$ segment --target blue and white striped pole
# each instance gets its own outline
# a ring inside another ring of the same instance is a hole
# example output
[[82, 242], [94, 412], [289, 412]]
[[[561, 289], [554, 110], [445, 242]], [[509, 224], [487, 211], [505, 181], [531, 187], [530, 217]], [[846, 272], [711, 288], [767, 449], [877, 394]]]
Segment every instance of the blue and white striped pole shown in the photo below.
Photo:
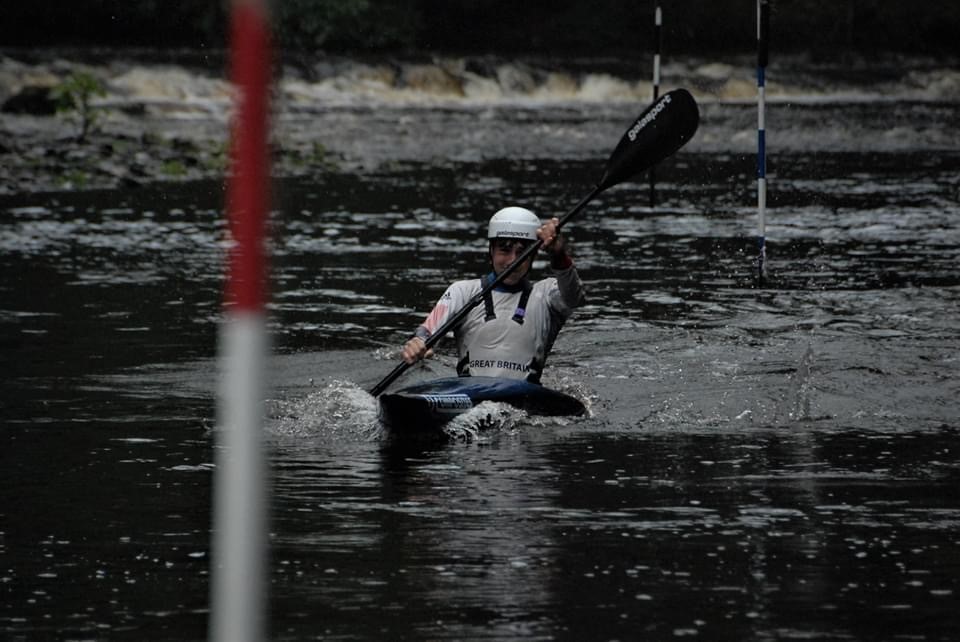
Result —
[[[660, 4], [658, 2], [655, 7], [654, 26], [654, 49], [653, 72], [653, 93], [652, 102], [655, 103], [659, 97], [660, 79], [661, 51], [662, 35], [661, 37], [662, 15]], [[651, 168], [649, 174], [650, 194], [650, 207], [653, 208], [656, 202], [655, 195], [655, 169]]]
[[757, 82], [758, 92], [758, 157], [757, 161], [758, 231], [758, 253], [757, 266], [758, 282], [762, 286], [766, 275], [766, 237], [765, 227], [767, 187], [766, 182], [765, 102], [765, 71], [768, 61], [769, 33], [769, 0], [757, 0], [757, 30], [758, 52]]
[[655, 17], [654, 44], [655, 48], [654, 53], [653, 80], [653, 102], [656, 102], [659, 97], [660, 76], [661, 54], [661, 47], [662, 37], [661, 33], [662, 19], [662, 13], [661, 8], [658, 3], [655, 8]]

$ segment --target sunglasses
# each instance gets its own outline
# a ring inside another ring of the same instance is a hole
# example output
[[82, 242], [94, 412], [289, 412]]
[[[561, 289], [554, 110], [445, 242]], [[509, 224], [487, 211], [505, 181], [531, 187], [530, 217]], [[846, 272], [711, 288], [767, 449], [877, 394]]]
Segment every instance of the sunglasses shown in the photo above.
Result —
[[513, 239], [496, 239], [493, 244], [496, 251], [505, 253], [509, 253], [516, 250], [521, 252], [531, 246], [533, 241]]

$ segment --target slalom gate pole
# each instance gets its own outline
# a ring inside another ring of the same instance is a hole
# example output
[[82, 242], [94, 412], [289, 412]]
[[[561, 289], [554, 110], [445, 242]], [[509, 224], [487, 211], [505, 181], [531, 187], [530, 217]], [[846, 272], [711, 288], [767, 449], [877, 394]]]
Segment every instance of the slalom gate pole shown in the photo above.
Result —
[[[660, 6], [658, 2], [655, 7], [654, 18], [654, 49], [653, 72], [653, 89], [652, 102], [656, 102], [659, 97], [661, 54], [661, 48], [662, 38], [661, 34], [662, 14]], [[655, 168], [651, 168], [649, 172], [649, 199], [651, 208], [655, 207], [656, 199], [655, 182], [656, 184]]]
[[758, 283], [761, 287], [766, 277], [766, 202], [767, 196], [766, 173], [765, 106], [765, 71], [768, 61], [769, 37], [769, 0], [757, 0], [757, 34], [758, 56], [757, 77], [758, 99], [758, 146], [757, 169], [758, 245], [757, 271]]
[[236, 92], [231, 137], [231, 170], [227, 192], [229, 228], [234, 243], [229, 256], [224, 320], [219, 332], [220, 389], [218, 394], [214, 476], [209, 639], [215, 642], [257, 642], [266, 639], [267, 532], [266, 507], [266, 465], [262, 449], [262, 429], [264, 386], [262, 375], [268, 350], [265, 314], [267, 278], [265, 240], [266, 220], [269, 207], [269, 167], [267, 150], [271, 51], [269, 19], [265, 0], [234, 0], [232, 5], [230, 58], [232, 80]]
[[661, 66], [662, 22], [662, 13], [661, 8], [658, 3], [655, 8], [654, 29], [654, 41], [655, 45], [654, 50], [653, 83], [653, 103], [659, 98]]

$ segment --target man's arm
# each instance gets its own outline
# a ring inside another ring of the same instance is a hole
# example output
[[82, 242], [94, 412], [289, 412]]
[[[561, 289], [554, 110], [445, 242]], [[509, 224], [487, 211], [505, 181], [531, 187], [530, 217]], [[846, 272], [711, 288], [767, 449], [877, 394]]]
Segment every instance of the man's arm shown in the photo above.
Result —
[[454, 283], [446, 290], [431, 312], [420, 326], [418, 326], [413, 336], [401, 347], [400, 356], [406, 363], [412, 364], [423, 358], [431, 356], [433, 350], [427, 350], [426, 341], [432, 336], [436, 329], [442, 326], [450, 316], [451, 311], [458, 308], [455, 302], [457, 293], [456, 289], [458, 284]]
[[553, 218], [544, 223], [538, 231], [538, 236], [543, 242], [543, 248], [550, 257], [550, 265], [556, 276], [561, 298], [563, 302], [570, 311], [584, 302], [584, 289], [573, 261], [567, 250], [567, 244], [558, 227], [559, 219]]

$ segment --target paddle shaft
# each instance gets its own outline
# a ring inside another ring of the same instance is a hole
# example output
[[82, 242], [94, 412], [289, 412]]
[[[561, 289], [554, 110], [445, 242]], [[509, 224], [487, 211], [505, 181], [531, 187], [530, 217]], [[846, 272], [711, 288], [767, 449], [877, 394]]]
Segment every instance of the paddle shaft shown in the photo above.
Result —
[[[425, 349], [432, 347], [444, 336], [459, 325], [470, 311], [482, 304], [486, 294], [496, 288], [522, 264], [538, 251], [543, 246], [543, 239], [538, 239], [534, 244], [527, 248], [509, 265], [491, 281], [484, 286], [476, 295], [425, 340]], [[387, 387], [412, 365], [402, 360], [387, 376], [371, 389], [370, 394], [375, 397], [380, 395]], [[586, 205], [596, 197], [604, 188], [598, 185], [569, 211], [559, 218], [557, 229], [561, 228], [567, 221], [584, 209]]]

